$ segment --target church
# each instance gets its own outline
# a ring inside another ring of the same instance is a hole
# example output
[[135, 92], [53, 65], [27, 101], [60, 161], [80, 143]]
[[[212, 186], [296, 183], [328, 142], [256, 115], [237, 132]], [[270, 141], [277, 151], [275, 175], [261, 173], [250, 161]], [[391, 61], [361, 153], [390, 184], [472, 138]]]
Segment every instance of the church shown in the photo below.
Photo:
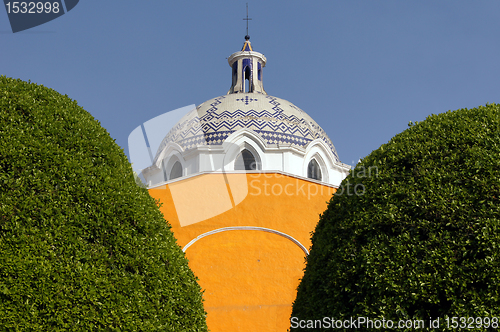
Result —
[[149, 167], [142, 170], [140, 177], [147, 183], [150, 195], [161, 202], [161, 209], [202, 288], [209, 331], [217, 332], [238, 331], [288, 331], [292, 306], [311, 243], [310, 238], [321, 213], [326, 209], [328, 202], [350, 170], [350, 166], [341, 163], [334, 145], [322, 128], [303, 110], [290, 102], [267, 94], [263, 86], [264, 70], [267, 60], [264, 55], [254, 50], [247, 34], [242, 49], [228, 57], [231, 74], [231, 84], [228, 93], [209, 100], [187, 111], [172, 129], [165, 133]]

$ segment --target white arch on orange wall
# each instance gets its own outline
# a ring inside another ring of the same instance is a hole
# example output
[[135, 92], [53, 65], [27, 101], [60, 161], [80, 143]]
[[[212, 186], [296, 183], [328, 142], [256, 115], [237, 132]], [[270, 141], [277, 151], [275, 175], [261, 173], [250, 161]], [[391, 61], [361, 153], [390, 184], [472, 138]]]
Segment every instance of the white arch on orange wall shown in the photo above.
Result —
[[213, 230], [202, 234], [198, 236], [187, 244], [186, 244], [182, 250], [184, 253], [192, 245], [199, 240], [204, 237], [218, 233], [227, 231], [244, 230], [249, 230], [262, 231], [278, 235], [286, 238], [294, 243], [302, 249], [307, 256], [309, 255], [309, 251], [297, 240], [291, 236], [285, 233], [275, 230], [267, 228], [262, 227], [248, 226], [235, 226], [233, 227], [226, 227]]

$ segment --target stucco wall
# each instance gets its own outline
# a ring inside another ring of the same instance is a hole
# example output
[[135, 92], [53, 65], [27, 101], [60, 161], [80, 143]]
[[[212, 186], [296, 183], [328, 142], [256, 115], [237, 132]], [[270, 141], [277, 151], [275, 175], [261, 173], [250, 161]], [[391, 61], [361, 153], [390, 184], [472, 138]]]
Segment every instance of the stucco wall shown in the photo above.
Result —
[[[206, 236], [192, 243], [186, 251], [190, 266], [199, 279], [199, 283], [204, 290], [205, 307], [209, 329], [213, 332], [242, 331], [284, 331], [288, 329], [292, 303], [295, 298], [296, 290], [305, 266], [305, 252], [295, 243], [282, 235], [256, 230], [230, 230]], [[170, 224], [179, 244], [183, 248], [198, 236], [226, 227], [249, 226], [261, 227], [283, 233], [301, 243], [305, 248], [309, 249], [311, 233], [335, 190], [331, 187], [278, 173], [262, 173], [258, 174], [204, 174], [150, 189], [150, 194], [164, 204], [160, 209]]]

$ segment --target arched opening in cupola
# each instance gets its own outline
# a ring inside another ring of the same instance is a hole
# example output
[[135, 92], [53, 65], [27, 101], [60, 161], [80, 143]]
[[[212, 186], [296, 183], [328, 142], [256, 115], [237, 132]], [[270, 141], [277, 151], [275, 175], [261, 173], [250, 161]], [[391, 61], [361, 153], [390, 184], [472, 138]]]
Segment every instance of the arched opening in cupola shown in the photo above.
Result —
[[246, 66], [244, 72], [244, 92], [247, 93], [252, 92], [251, 85], [251, 71], [249, 66]]
[[245, 149], [236, 157], [234, 167], [235, 170], [258, 170], [259, 166], [254, 156], [248, 149]]

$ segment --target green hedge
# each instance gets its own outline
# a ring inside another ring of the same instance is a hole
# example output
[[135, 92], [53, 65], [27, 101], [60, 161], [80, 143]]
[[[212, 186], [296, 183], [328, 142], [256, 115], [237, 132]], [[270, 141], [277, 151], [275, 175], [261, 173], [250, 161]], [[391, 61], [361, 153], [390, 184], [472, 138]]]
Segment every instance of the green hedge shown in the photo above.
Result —
[[207, 331], [200, 288], [156, 203], [145, 189], [135, 184], [132, 168], [123, 151], [93, 117], [69, 98], [43, 86], [0, 76], [0, 331]]
[[[440, 331], [458, 329], [447, 329], [446, 317], [500, 317], [500, 105], [490, 104], [473, 109], [466, 109], [430, 116], [424, 121], [409, 125], [408, 129], [363, 159], [343, 182], [338, 193], [332, 197], [327, 209], [321, 216], [312, 238], [312, 248], [293, 308], [292, 318], [307, 320], [328, 318], [343, 319], [362, 317], [393, 320], [422, 319], [428, 324], [429, 319], [440, 318]], [[414, 331], [406, 328], [398, 331]], [[358, 326], [358, 331], [366, 330]], [[294, 327], [292, 331], [302, 330]]]

